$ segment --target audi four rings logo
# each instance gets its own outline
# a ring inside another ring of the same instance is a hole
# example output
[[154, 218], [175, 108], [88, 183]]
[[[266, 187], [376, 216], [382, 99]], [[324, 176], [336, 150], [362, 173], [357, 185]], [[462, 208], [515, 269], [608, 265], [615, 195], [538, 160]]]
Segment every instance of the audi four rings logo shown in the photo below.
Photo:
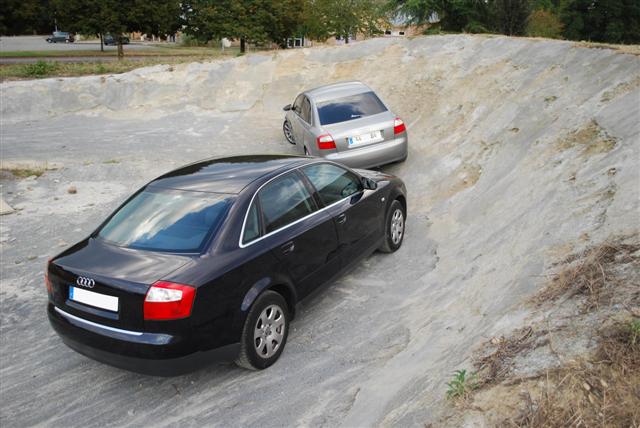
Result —
[[95, 286], [95, 282], [93, 279], [85, 277], [78, 277], [76, 281], [77, 285], [88, 288], [92, 288]]

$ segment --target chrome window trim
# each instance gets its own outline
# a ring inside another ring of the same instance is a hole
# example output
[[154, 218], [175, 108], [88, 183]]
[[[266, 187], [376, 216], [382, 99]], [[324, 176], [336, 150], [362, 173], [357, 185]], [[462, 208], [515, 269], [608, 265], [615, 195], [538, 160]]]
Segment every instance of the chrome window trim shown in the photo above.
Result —
[[307, 166], [325, 163], [334, 165], [338, 167], [354, 173], [358, 176], [360, 175], [334, 162], [324, 160], [322, 161], [312, 162], [300, 165], [277, 175], [261, 185], [254, 193], [248, 206], [245, 214], [239, 240], [239, 248], [245, 248], [273, 235], [298, 223], [326, 210], [351, 198], [358, 193], [364, 191], [361, 190], [350, 195], [327, 206], [317, 210], [299, 219], [280, 228], [266, 234], [247, 243], [243, 243], [243, 238], [248, 215], [255, 198], [262, 188], [274, 180], [281, 176], [292, 172]]
[[107, 326], [83, 319], [68, 313], [62, 310], [57, 307], [54, 307], [55, 311], [59, 313], [63, 316], [76, 321], [82, 323], [95, 327], [106, 330], [119, 333], [135, 336], [142, 336], [143, 334], [142, 332], [130, 331]]

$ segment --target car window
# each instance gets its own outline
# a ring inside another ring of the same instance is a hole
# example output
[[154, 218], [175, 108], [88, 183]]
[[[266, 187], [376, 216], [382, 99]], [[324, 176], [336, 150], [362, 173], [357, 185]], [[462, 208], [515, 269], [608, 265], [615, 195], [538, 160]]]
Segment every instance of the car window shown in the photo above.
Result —
[[293, 106], [293, 110], [299, 114], [301, 114], [302, 110], [302, 104], [304, 96], [303, 95], [299, 95], [294, 102]]
[[310, 103], [307, 97], [304, 97], [302, 104], [302, 111], [301, 116], [304, 121], [310, 124], [311, 122], [311, 108]]
[[98, 238], [122, 247], [171, 252], [200, 252], [210, 236], [223, 221], [231, 201], [228, 195], [220, 195], [197, 192], [147, 188], [135, 196], [117, 211], [97, 233]]
[[362, 93], [323, 102], [317, 104], [317, 109], [321, 125], [328, 125], [343, 122], [381, 113], [388, 110], [374, 92], [370, 92]]
[[320, 163], [307, 166], [302, 169], [305, 174], [316, 189], [323, 203], [328, 205], [357, 193], [362, 187], [360, 180], [356, 175], [336, 165], [325, 163]]
[[251, 206], [248, 213], [244, 229], [243, 243], [247, 243], [259, 237], [260, 235], [260, 228], [259, 213], [256, 202], [254, 201]]
[[311, 195], [300, 178], [294, 173], [290, 173], [275, 179], [263, 187], [259, 194], [260, 204], [263, 216], [265, 233], [268, 233], [287, 225], [313, 212], [316, 208]]

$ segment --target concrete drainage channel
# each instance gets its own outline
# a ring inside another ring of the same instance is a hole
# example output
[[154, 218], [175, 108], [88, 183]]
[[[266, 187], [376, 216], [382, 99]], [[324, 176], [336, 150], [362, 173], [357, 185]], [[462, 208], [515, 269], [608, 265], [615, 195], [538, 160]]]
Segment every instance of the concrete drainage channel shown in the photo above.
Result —
[[[22, 178], [2, 177], [2, 198], [17, 211], [1, 217], [2, 275], [0, 286], [2, 423], [6, 425], [197, 425], [324, 426], [419, 425], [435, 421], [444, 404], [445, 383], [452, 371], [467, 364], [473, 347], [497, 332], [514, 327], [526, 314], [517, 305], [540, 286], [542, 276], [559, 257], [618, 234], [627, 235], [638, 231], [640, 134], [640, 58], [607, 49], [589, 49], [566, 42], [471, 36], [442, 36], [410, 39], [376, 39], [347, 46], [253, 55], [217, 62], [142, 69], [121, 75], [3, 83], [0, 88], [2, 99], [2, 160], [57, 163], [60, 167]], [[410, 198], [405, 245], [394, 255], [374, 254], [302, 307], [280, 362], [265, 372], [248, 372], [231, 365], [217, 365], [189, 375], [170, 379], [151, 378], [120, 371], [89, 360], [66, 348], [49, 327], [44, 310], [46, 298], [42, 277], [45, 260], [87, 234], [134, 189], [167, 170], [201, 158], [242, 153], [292, 152], [281, 133], [282, 108], [303, 88], [346, 79], [360, 79], [374, 88], [410, 126], [411, 148], [407, 162], [382, 168], [406, 179]]]

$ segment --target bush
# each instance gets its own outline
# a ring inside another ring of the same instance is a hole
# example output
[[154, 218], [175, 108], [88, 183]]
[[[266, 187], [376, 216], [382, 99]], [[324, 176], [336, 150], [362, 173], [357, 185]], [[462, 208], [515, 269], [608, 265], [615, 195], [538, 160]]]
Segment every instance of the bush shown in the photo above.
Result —
[[464, 27], [464, 31], [467, 33], [477, 34], [482, 33], [490, 33], [490, 32], [484, 25], [480, 23], [475, 21], [471, 21]]
[[30, 77], [36, 77], [45, 76], [51, 74], [56, 68], [56, 64], [47, 62], [40, 60], [39, 59], [36, 63], [32, 64], [26, 64], [24, 67], [24, 75]]
[[528, 36], [536, 37], [557, 38], [561, 38], [563, 27], [562, 23], [558, 16], [551, 12], [546, 10], [536, 10], [530, 14], [527, 23], [526, 32]]

